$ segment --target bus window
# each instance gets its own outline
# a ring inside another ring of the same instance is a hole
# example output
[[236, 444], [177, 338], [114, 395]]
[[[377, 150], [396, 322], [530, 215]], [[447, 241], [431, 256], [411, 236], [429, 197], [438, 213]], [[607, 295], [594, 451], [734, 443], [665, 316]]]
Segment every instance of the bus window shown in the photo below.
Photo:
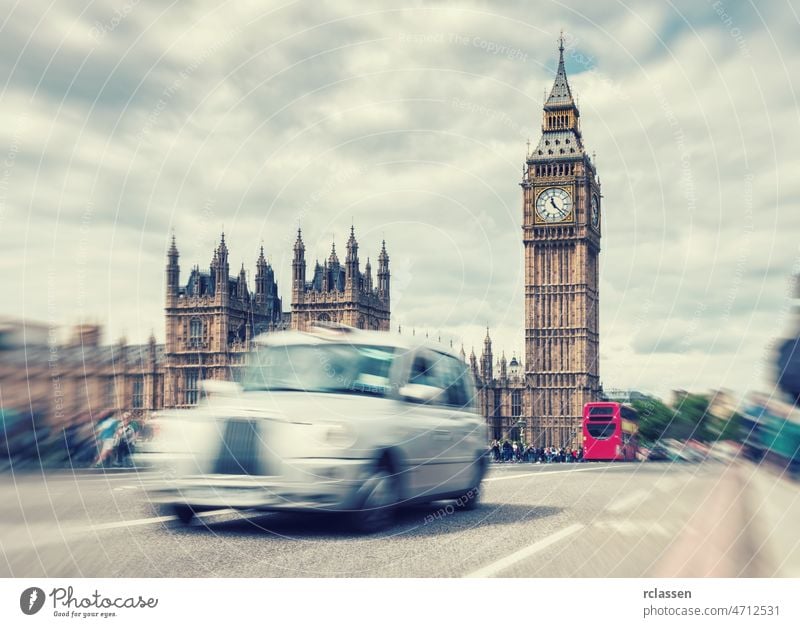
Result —
[[598, 440], [606, 440], [615, 434], [616, 424], [612, 422], [605, 423], [591, 422], [587, 424], [587, 429], [590, 436]]

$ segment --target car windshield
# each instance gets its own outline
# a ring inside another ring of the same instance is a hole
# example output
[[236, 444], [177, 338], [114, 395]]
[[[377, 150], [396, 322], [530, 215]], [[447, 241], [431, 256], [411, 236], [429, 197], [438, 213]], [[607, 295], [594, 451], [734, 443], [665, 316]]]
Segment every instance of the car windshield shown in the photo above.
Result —
[[262, 348], [251, 355], [243, 383], [245, 390], [286, 390], [310, 392], [339, 393], [385, 396], [390, 388], [389, 374], [394, 356], [394, 349], [390, 347], [343, 344], [325, 345], [301, 345], [273, 346]]

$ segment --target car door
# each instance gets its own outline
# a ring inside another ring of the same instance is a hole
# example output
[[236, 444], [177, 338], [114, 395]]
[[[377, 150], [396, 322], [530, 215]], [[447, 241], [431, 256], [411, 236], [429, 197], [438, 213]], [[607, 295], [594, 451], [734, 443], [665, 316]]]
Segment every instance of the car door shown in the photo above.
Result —
[[403, 408], [398, 420], [402, 426], [403, 440], [400, 444], [408, 464], [408, 484], [412, 498], [423, 497], [437, 489], [446, 473], [444, 466], [449, 462], [442, 454], [448, 447], [453, 438], [449, 421], [449, 409], [441, 404], [442, 385], [436, 370], [436, 355], [431, 351], [422, 349], [415, 352], [411, 357], [409, 371], [404, 385], [401, 389]]
[[485, 446], [485, 422], [474, 411], [470, 396], [469, 373], [464, 363], [450, 354], [440, 353], [437, 358], [436, 367], [437, 375], [443, 390], [440, 403], [446, 412], [446, 424], [437, 425], [438, 430], [447, 430], [449, 434], [446, 449], [437, 453], [443, 462], [441, 467], [442, 475], [439, 480], [443, 492], [473, 487], [475, 471], [474, 465], [478, 454]]

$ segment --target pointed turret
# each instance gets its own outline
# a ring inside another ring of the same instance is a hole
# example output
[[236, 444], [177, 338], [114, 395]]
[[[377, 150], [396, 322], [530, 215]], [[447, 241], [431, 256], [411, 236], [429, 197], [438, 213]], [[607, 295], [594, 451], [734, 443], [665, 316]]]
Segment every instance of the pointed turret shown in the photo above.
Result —
[[151, 371], [155, 369], [157, 360], [157, 347], [155, 335], [152, 329], [150, 335], [148, 339], [148, 366]]
[[301, 229], [299, 227], [297, 231], [297, 236], [293, 247], [294, 253], [292, 265], [292, 303], [299, 303], [303, 296], [305, 289], [306, 272], [305, 251], [305, 246], [302, 237]]
[[267, 303], [268, 299], [272, 292], [272, 285], [274, 282], [274, 274], [272, 269], [265, 257], [263, 245], [261, 246], [259, 256], [256, 263], [256, 272], [255, 295], [256, 302], [260, 307]]
[[545, 103], [545, 108], [550, 107], [574, 106], [574, 102], [566, 75], [564, 60], [564, 44], [563, 33], [559, 40], [559, 61], [555, 79], [549, 95]]
[[215, 287], [215, 295], [221, 296], [223, 300], [227, 300], [228, 294], [229, 274], [228, 251], [225, 239], [224, 232], [222, 232], [220, 244], [217, 248], [215, 255], [216, 264]]
[[379, 263], [377, 275], [378, 281], [378, 294], [381, 299], [385, 300], [388, 309], [390, 298], [390, 282], [389, 261], [389, 257], [386, 249], [385, 240], [382, 241], [382, 247], [378, 259]]
[[335, 241], [333, 241], [331, 251], [327, 263], [325, 274], [324, 289], [326, 291], [333, 291], [338, 289], [338, 279], [340, 267], [340, 263], [335, 248]]
[[237, 281], [237, 296], [240, 300], [244, 300], [248, 298], [248, 294], [246, 273], [244, 263], [242, 263], [239, 275]]
[[167, 302], [168, 306], [174, 305], [179, 293], [179, 280], [180, 271], [178, 263], [179, 255], [176, 244], [175, 235], [173, 234], [171, 240], [171, 244], [167, 254], [166, 281], [167, 282], [166, 291]]
[[363, 290], [367, 293], [372, 293], [373, 289], [373, 285], [372, 270], [369, 256], [366, 262], [363, 286]]
[[460, 357], [462, 361], [466, 363], [466, 356], [463, 343], [461, 344], [460, 353]]
[[481, 358], [481, 374], [485, 382], [490, 382], [493, 378], [493, 365], [492, 344], [489, 332], [489, 328], [487, 326], [487, 332], [484, 341], [484, 349]]
[[360, 288], [358, 249], [358, 245], [354, 233], [354, 228], [351, 224], [351, 229], [349, 238], [347, 242], [346, 251], [346, 287], [351, 290], [356, 291]]
[[477, 358], [475, 354], [474, 347], [473, 347], [470, 354], [469, 359], [470, 366], [471, 370], [476, 382], [479, 380], [479, 374], [480, 376]]
[[[546, 99], [543, 108], [542, 138], [534, 151], [529, 153], [528, 160], [546, 158], [575, 158], [583, 155], [584, 151], [579, 123], [580, 114], [571, 92], [566, 73], [564, 61], [563, 35], [559, 41], [559, 62], [554, 82], [549, 95]], [[550, 164], [550, 168], [546, 169], [545, 173], [557, 175], [564, 172], [563, 168], [559, 169], [555, 164]]]
[[507, 363], [504, 351], [503, 350], [499, 363], [499, 375], [502, 380], [507, 380]]
[[295, 258], [304, 258], [305, 247], [303, 242], [302, 237], [301, 229], [298, 227], [296, 240], [293, 249], [294, 247]]

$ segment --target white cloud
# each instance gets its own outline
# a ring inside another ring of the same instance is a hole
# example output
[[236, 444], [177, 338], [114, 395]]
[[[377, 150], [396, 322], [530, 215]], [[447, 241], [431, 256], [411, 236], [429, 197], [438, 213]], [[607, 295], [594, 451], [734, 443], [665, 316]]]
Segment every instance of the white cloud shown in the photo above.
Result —
[[374, 9], [358, 5], [238, 3], [222, 8], [181, 3], [170, 7], [136, 3], [111, 27], [126, 5], [120, 1], [55, 9], [46, 15], [21, 4], [4, 25], [0, 59], [9, 81], [0, 95], [0, 155], [13, 151], [13, 167], [0, 170], [0, 228], [7, 243], [0, 263], [6, 294], [2, 312], [71, 323], [81, 316], [107, 318], [110, 338], [125, 332], [131, 341], [143, 341], [152, 327], [163, 338], [163, 262], [169, 227], [175, 227], [184, 274], [194, 263], [206, 266], [223, 223], [234, 262], [252, 269], [261, 239], [275, 264], [283, 297], [288, 299], [291, 245], [298, 221], [302, 224], [311, 256], [327, 257], [332, 236], [342, 245], [352, 218], [356, 224], [363, 259], [375, 257], [385, 236], [395, 272], [394, 324], [455, 338], [479, 349], [488, 323], [498, 352], [521, 354], [523, 305], [519, 183], [526, 140], [539, 134], [542, 91], [551, 85], [557, 30], [565, 29], [569, 78], [579, 98], [587, 148], [596, 151], [604, 195], [601, 310], [603, 380], [607, 386], [653, 389], [752, 386], [753, 369], [776, 331], [767, 320], [786, 300], [785, 279], [798, 258], [797, 91], [799, 48], [785, 16], [772, 6], [760, 16], [746, 7], [731, 8], [739, 40], [708, 3], [675, 8], [656, 3], [610, 11], [593, 3], [567, 11], [547, 4], [533, 17], [525, 3], [497, 6], [483, 2]]

